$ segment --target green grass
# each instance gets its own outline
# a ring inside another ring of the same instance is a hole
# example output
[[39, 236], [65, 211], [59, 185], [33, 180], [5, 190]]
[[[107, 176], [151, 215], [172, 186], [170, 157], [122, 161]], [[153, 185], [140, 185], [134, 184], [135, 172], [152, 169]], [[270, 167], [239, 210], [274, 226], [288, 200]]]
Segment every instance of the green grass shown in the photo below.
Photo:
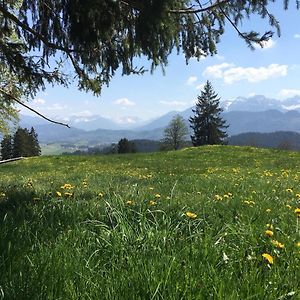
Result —
[[[300, 207], [300, 153], [284, 151], [266, 150], [247, 147], [210, 146], [165, 153], [101, 156], [77, 156], [33, 158], [0, 166], [0, 299], [243, 299], [300, 299], [299, 285], [300, 227], [295, 209]], [[269, 237], [264, 233], [268, 228], [266, 224], [272, 226], [273, 237]], [[273, 265], [261, 256], [266, 253], [274, 258]], [[277, 248], [272, 239], [284, 244], [284, 248]], [[187, 217], [187, 211], [198, 215], [194, 219]], [[72, 184], [70, 189], [63, 189], [64, 184]]]

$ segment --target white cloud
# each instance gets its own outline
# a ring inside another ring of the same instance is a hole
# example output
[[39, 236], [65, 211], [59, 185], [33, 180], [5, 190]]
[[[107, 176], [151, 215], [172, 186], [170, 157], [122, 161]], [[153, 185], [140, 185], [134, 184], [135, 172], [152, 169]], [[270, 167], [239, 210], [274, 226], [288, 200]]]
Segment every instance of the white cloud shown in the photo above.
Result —
[[294, 38], [297, 39], [299, 39], [300, 38], [300, 34], [296, 33], [298, 34], [294, 34]]
[[222, 78], [225, 84], [231, 84], [238, 81], [245, 80], [249, 82], [257, 82], [273, 78], [287, 76], [288, 67], [287, 65], [271, 64], [266, 67], [257, 67], [259, 68], [251, 67], [236, 67], [231, 64], [223, 63], [223, 64], [207, 67], [205, 71], [203, 72], [203, 76], [206, 76], [214, 78]]
[[169, 106], [186, 106], [188, 103], [181, 101], [160, 101], [161, 104]]
[[283, 89], [278, 93], [278, 97], [282, 99], [291, 98], [291, 97], [300, 96], [300, 90], [294, 89]]
[[202, 74], [205, 77], [211, 77], [218, 78], [222, 78], [223, 74], [223, 70], [234, 66], [233, 64], [225, 63], [225, 62], [220, 64], [207, 67]]
[[195, 76], [190, 76], [187, 81], [186, 84], [188, 85], [192, 85], [197, 81], [197, 77]]
[[47, 102], [43, 99], [41, 98], [37, 98], [32, 101], [33, 104], [43, 105]]
[[254, 48], [261, 50], [266, 50], [272, 48], [276, 45], [276, 41], [272, 40], [274, 39], [269, 39], [269, 40], [261, 42], [261, 44], [256, 44], [255, 43]]
[[118, 105], [125, 106], [135, 106], [135, 104], [132, 100], [131, 102], [128, 98], [121, 98], [114, 101], [114, 103]]

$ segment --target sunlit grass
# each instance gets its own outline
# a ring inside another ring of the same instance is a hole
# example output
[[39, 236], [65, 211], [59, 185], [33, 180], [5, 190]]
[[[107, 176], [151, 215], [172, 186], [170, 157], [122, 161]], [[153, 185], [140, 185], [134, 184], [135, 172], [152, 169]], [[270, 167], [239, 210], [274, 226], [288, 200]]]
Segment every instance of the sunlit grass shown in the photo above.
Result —
[[39, 157], [1, 166], [0, 199], [0, 299], [278, 299], [299, 298], [300, 218], [300, 153], [258, 149], [246, 147], [209, 146], [165, 153], [103, 156]]

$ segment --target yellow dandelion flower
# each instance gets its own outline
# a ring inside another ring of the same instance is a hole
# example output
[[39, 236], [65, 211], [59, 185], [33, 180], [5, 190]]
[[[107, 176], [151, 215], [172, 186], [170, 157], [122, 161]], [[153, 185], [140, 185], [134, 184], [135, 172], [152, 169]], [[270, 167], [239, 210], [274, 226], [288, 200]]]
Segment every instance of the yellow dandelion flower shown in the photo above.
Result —
[[229, 192], [226, 194], [230, 197], [234, 194], [231, 193]]
[[7, 195], [3, 192], [1, 192], [0, 195], [0, 197], [5, 197]]
[[266, 253], [263, 253], [262, 256], [265, 260], [267, 260], [269, 264], [273, 264], [274, 259], [273, 258], [270, 254]]
[[217, 200], [221, 200], [219, 201], [223, 200], [223, 197], [217, 194], [213, 197]]
[[272, 244], [276, 247], [280, 249], [283, 249], [285, 247], [284, 244], [283, 244], [276, 240], [272, 240]]
[[55, 192], [57, 193], [55, 193], [57, 197], [61, 197], [62, 196], [61, 192], [57, 191]]
[[293, 190], [291, 188], [287, 188], [286, 191], [286, 192], [291, 193], [293, 193]]
[[266, 209], [266, 212], [269, 213], [271, 212], [271, 209], [267, 208], [269, 209]]
[[288, 204], [286, 206], [287, 208], [292, 209], [292, 206]]
[[66, 192], [64, 193], [65, 197], [69, 197], [68, 198], [73, 196], [73, 193], [69, 192]]
[[269, 223], [268, 224], [267, 222], [266, 227], [272, 230], [273, 229], [273, 225]]
[[157, 202], [151, 200], [150, 202], [149, 200], [149, 205], [153, 206], [157, 204]]
[[74, 188], [71, 184], [67, 183], [65, 183], [62, 187], [61, 185], [61, 189], [70, 189]]
[[197, 214], [196, 214], [192, 212], [189, 211], [184, 214], [188, 217], [188, 218], [193, 219], [197, 218]]
[[299, 247], [300, 247], [300, 242], [297, 242], [296, 246]]
[[104, 195], [104, 193], [100, 192], [99, 194], [98, 192], [98, 195], [101, 199]]
[[295, 196], [298, 198], [300, 198], [300, 193], [297, 193]]
[[272, 230], [266, 230], [265, 233], [265, 235], [269, 236], [267, 237], [272, 237], [274, 234]]
[[155, 198], [159, 199], [160, 197], [161, 199], [161, 195], [157, 193], [156, 195], [155, 193]]
[[133, 205], [134, 203], [134, 201], [130, 200], [126, 201], [126, 204], [129, 205]]
[[297, 216], [300, 217], [300, 208], [296, 208], [294, 211]]
[[154, 190], [154, 188], [153, 187], [149, 187], [149, 190]]

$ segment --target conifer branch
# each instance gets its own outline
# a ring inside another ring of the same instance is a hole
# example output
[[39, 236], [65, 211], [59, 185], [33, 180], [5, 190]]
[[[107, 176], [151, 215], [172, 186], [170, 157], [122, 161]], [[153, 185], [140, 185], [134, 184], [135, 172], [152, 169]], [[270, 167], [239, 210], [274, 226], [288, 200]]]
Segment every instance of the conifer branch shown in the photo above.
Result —
[[71, 127], [67, 124], [61, 122], [55, 121], [45, 116], [39, 112], [27, 105], [22, 102], [14, 96], [6, 92], [4, 89], [0, 88], [0, 93], [4, 94], [7, 97], [11, 99], [19, 104], [24, 107], [33, 112], [44, 119], [52, 123], [64, 126], [69, 128]]
[[3, 15], [5, 17], [9, 19], [24, 30], [29, 32], [39, 39], [41, 41], [48, 47], [68, 53], [74, 52], [77, 50], [66, 48], [62, 46], [49, 42], [47, 38], [41, 34], [30, 27], [26, 24], [22, 22], [13, 14], [8, 11], [4, 6], [0, 4], [0, 11]]

